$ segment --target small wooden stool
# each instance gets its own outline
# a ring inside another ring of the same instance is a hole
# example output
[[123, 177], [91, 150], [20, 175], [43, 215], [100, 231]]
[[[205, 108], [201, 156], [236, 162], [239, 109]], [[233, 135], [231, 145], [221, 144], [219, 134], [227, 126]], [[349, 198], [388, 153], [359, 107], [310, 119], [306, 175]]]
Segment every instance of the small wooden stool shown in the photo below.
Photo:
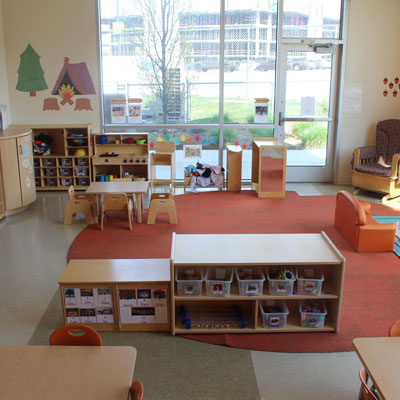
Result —
[[154, 224], [158, 213], [163, 212], [168, 213], [170, 224], [176, 224], [178, 223], [175, 205], [173, 193], [153, 193], [151, 196], [150, 203], [149, 212], [147, 220], [147, 224]]

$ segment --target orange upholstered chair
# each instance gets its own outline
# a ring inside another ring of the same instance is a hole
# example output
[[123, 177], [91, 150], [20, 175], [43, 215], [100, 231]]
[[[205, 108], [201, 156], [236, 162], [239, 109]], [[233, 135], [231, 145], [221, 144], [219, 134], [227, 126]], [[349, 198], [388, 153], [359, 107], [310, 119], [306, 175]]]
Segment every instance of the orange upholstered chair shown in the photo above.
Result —
[[71, 324], [69, 325], [60, 327], [55, 330], [51, 335], [49, 339], [49, 344], [52, 345], [77, 346], [101, 346], [102, 342], [100, 337], [98, 333], [92, 328], [88, 326], [81, 324]]
[[380, 224], [373, 219], [370, 214], [370, 204], [358, 201], [353, 195], [346, 191], [339, 191], [336, 197], [336, 202], [334, 226], [344, 237], [356, 252], [376, 252], [393, 251], [395, 239], [395, 231], [396, 229], [394, 224]]
[[389, 330], [388, 336], [389, 335], [390, 337], [399, 336], [400, 336], [400, 320], [396, 320], [392, 325]]

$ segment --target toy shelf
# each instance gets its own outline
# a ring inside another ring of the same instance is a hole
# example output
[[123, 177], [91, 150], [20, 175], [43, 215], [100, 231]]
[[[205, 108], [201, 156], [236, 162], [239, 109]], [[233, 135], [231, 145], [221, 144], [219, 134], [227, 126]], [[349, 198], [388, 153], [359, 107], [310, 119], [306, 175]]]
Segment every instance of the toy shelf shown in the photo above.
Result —
[[[82, 125], [43, 125], [31, 126], [33, 140], [38, 139], [39, 135], [43, 135], [48, 136], [51, 140], [51, 144], [48, 150], [43, 155], [34, 154], [34, 166], [36, 190], [67, 190], [70, 185], [74, 185], [75, 189], [80, 190], [86, 189], [92, 181], [91, 168], [90, 161], [92, 153], [92, 147], [90, 143], [92, 131], [92, 124]], [[63, 170], [70, 169], [68, 173]]]
[[[186, 270], [195, 276], [204, 276], [204, 270], [209, 267], [216, 267], [230, 272], [233, 268], [247, 268], [260, 269], [265, 273], [279, 267], [293, 270], [306, 268], [316, 274], [322, 272], [324, 277], [320, 293], [297, 294], [297, 282], [293, 283], [293, 295], [281, 295], [270, 293], [269, 282], [266, 278], [259, 296], [240, 296], [238, 282], [234, 279], [230, 286], [230, 294], [223, 296], [206, 296], [206, 282], [202, 282], [202, 289], [192, 292], [197, 295], [178, 294], [178, 285], [176, 281], [171, 282], [172, 303], [171, 314], [172, 333], [228, 333], [293, 332], [338, 331], [340, 318], [345, 264], [345, 259], [323, 231], [319, 234], [254, 234], [188, 235], [174, 234], [171, 255], [171, 276], [175, 277], [176, 271]], [[216, 310], [222, 310], [218, 317], [224, 318], [224, 309], [229, 315], [233, 306], [239, 309], [246, 321], [245, 326], [232, 328], [230, 322], [218, 327], [203, 328], [208, 324], [194, 324], [190, 329], [185, 326], [185, 316], [191, 320], [190, 312], [194, 309], [195, 321], [198, 317], [196, 310], [201, 309], [203, 314], [210, 313], [210, 322]], [[264, 327], [260, 307], [260, 301], [283, 301], [288, 308], [287, 323], [279, 328]], [[299, 303], [304, 300], [325, 304], [327, 312], [323, 327], [302, 327]], [[180, 284], [184, 282], [198, 284], [198, 278], [191, 281], [179, 280]], [[208, 251], [195, 251], [203, 248]], [[198, 273], [201, 268], [203, 274]]]
[[101, 175], [112, 175], [118, 178], [129, 177], [135, 180], [149, 180], [149, 148], [148, 133], [139, 133], [97, 134], [94, 135], [94, 154], [92, 158], [94, 180], [99, 180]]

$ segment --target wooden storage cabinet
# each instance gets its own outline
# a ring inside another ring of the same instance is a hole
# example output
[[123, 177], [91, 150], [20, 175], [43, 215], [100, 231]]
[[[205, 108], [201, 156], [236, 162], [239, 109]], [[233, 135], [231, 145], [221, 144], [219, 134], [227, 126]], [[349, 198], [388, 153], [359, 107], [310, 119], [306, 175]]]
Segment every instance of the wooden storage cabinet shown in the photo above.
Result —
[[0, 172], [2, 175], [2, 193], [0, 194], [3, 198], [3, 206], [7, 215], [22, 211], [30, 204], [36, 200], [36, 193], [34, 179], [34, 173], [32, 151], [32, 145], [31, 130], [27, 128], [15, 126], [11, 126], [7, 129], [0, 132]]
[[[5, 217], [5, 207], [4, 196], [3, 185], [1, 173], [0, 171], [0, 220]], [[1, 153], [0, 155], [0, 166], [1, 164]]]
[[36, 190], [67, 190], [70, 185], [74, 185], [76, 189], [86, 189], [92, 181], [90, 158], [92, 154], [91, 138], [92, 130], [92, 125], [85, 125], [35, 126], [31, 127], [32, 131], [33, 139], [41, 134], [49, 136], [52, 140], [49, 154], [45, 155], [38, 155], [34, 156], [34, 165]]
[[142, 259], [138, 260], [122, 259], [120, 260], [73, 260], [69, 262], [59, 282], [65, 324], [76, 323], [84, 323], [100, 331], [170, 331], [170, 259]]
[[[269, 283], [266, 276], [264, 282], [262, 296], [240, 296], [236, 278], [231, 284], [229, 296], [213, 297], [206, 295], [206, 282], [202, 283], [202, 292], [200, 296], [178, 296], [177, 284], [174, 280], [171, 285], [172, 311], [171, 321], [173, 334], [182, 333], [228, 333], [293, 332], [338, 331], [339, 327], [343, 285], [345, 262], [344, 258], [325, 234], [276, 234], [254, 235], [173, 235], [171, 262], [171, 276], [175, 276], [175, 268], [187, 268], [194, 271], [200, 268], [205, 270], [209, 265], [227, 269], [252, 267], [262, 269], [263, 273], [274, 268], [287, 268], [295, 271], [297, 266], [323, 271], [324, 277], [321, 295], [297, 295], [297, 283], [294, 284], [293, 296], [272, 295], [269, 291]], [[266, 300], [279, 300], [284, 302], [289, 310], [285, 327], [280, 328], [264, 328], [259, 303]], [[323, 328], [309, 328], [301, 327], [299, 304], [301, 300], [324, 302], [328, 311]], [[213, 327], [212, 316], [215, 310], [231, 312], [234, 305], [240, 309], [246, 322], [246, 328], [229, 327], [217, 328]], [[207, 311], [210, 315], [208, 327], [197, 327], [192, 322], [192, 328], [188, 330], [182, 319], [182, 313], [187, 313], [189, 319], [190, 310], [200, 312], [207, 317]]]
[[149, 145], [147, 133], [120, 133], [116, 134], [94, 134], [94, 150], [95, 154], [92, 158], [94, 180], [99, 181], [101, 175], [107, 176], [112, 175], [118, 178], [126, 177], [130, 177], [134, 180], [149, 180]]

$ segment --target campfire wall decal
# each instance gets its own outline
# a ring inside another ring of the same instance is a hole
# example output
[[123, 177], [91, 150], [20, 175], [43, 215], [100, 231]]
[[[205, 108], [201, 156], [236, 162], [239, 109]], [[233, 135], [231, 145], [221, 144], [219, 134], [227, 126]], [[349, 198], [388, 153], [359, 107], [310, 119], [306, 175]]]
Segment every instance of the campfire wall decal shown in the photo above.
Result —
[[[59, 104], [63, 105], [68, 104], [72, 105], [74, 103], [72, 99], [74, 96], [89, 95], [96, 94], [96, 92], [89, 72], [85, 62], [73, 64], [71, 64], [69, 58], [65, 56], [63, 67], [59, 75], [55, 85], [52, 91], [52, 95], [59, 95], [62, 99]], [[76, 99], [75, 110], [92, 110], [90, 100], [86, 98]], [[56, 109], [52, 107], [46, 108], [44, 105], [44, 109]]]

